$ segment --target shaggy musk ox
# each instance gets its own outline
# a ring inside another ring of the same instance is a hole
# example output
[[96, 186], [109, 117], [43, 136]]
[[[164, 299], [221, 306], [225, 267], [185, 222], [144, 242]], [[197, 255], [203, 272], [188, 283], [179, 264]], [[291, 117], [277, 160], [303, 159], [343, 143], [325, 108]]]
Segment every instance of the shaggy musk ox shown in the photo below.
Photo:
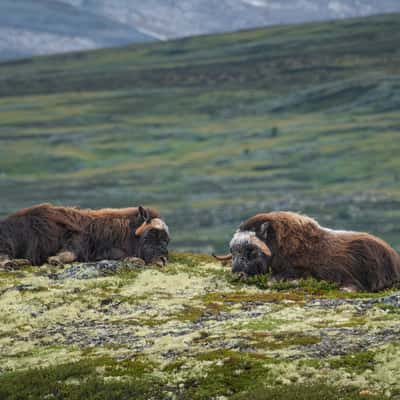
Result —
[[305, 278], [312, 277], [337, 283], [341, 288], [349, 290], [359, 290], [376, 291], [396, 285], [400, 280], [400, 256], [384, 241], [367, 233], [333, 230], [322, 227], [314, 220], [309, 217], [290, 212], [273, 212], [264, 214], [259, 214], [242, 223], [230, 243], [230, 255], [215, 257], [222, 261], [232, 260], [232, 272], [244, 275], [252, 275], [270, 273], [272, 280]]
[[24, 209], [12, 215], [0, 222], [0, 265], [7, 266], [15, 266], [25, 264], [40, 265], [47, 262], [56, 265], [69, 262], [78, 261], [84, 262], [105, 259], [120, 259], [132, 257], [138, 257], [146, 263], [166, 263], [168, 253], [167, 248], [169, 240], [168, 227], [155, 210], [148, 208], [103, 209], [97, 210], [73, 208], [69, 207], [57, 207], [50, 204], [43, 204]]

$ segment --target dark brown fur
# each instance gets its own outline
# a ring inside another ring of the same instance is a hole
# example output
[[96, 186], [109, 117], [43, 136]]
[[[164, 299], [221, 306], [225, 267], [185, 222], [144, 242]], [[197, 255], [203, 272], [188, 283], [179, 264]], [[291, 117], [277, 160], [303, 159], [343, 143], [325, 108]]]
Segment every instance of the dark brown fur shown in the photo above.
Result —
[[[293, 279], [311, 277], [336, 282], [341, 286], [359, 290], [376, 291], [392, 287], [400, 282], [400, 257], [395, 250], [382, 240], [367, 233], [339, 231], [333, 231], [322, 227], [314, 220], [308, 217], [289, 212], [273, 212], [266, 214], [259, 214], [246, 221], [240, 226], [240, 230], [247, 230], [254, 231], [268, 246], [272, 252], [272, 257], [269, 262], [272, 274], [276, 279]], [[267, 228], [267, 232], [260, 232]]]
[[[62, 252], [66, 251], [74, 253], [78, 261], [94, 261], [105, 258], [120, 258], [137, 256], [137, 246], [140, 238], [135, 238], [134, 231], [144, 222], [137, 208], [89, 210], [69, 207], [57, 207], [50, 204], [42, 204], [19, 211], [0, 222], [0, 254], [6, 255], [11, 259], [27, 259], [34, 265], [40, 265], [47, 262], [48, 258]], [[154, 209], [146, 209], [151, 218], [158, 218], [159, 214]]]

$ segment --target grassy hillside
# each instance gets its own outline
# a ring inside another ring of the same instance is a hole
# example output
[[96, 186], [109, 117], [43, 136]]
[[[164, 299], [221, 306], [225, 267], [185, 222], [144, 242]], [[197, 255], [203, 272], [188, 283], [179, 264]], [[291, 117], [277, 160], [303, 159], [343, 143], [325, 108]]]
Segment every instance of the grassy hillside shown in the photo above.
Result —
[[306, 212], [333, 227], [368, 230], [381, 235], [400, 250], [400, 14], [337, 22], [273, 28], [100, 51], [34, 59], [0, 65], [0, 168], [1, 216], [30, 204], [44, 201], [93, 207], [129, 205], [143, 203], [158, 206], [171, 225], [175, 248], [210, 251], [213, 247], [221, 251], [239, 222], [255, 212], [283, 209]]

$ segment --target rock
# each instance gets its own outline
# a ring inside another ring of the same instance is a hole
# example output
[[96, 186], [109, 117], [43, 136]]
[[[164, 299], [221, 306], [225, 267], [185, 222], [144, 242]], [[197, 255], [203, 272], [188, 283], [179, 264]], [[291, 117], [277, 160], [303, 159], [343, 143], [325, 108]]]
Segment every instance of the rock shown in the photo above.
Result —
[[131, 269], [137, 269], [138, 267], [142, 267], [142, 264], [127, 263], [113, 260], [103, 260], [98, 262], [92, 263], [78, 264], [74, 264], [66, 268], [61, 272], [55, 275], [55, 279], [63, 280], [68, 279], [90, 279], [112, 275], [124, 268]]

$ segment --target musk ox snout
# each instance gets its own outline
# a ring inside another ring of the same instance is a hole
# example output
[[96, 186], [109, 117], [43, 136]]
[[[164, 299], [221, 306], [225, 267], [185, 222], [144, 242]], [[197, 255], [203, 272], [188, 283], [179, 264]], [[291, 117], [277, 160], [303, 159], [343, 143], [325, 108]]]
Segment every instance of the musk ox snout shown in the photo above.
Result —
[[146, 264], [153, 264], [166, 265], [168, 258], [168, 246], [170, 239], [168, 226], [159, 217], [145, 222], [136, 232], [136, 235], [140, 236], [138, 253], [140, 258], [144, 260]]
[[269, 270], [269, 257], [266, 257], [262, 252], [258, 252], [257, 249], [251, 248], [245, 250], [246, 255], [242, 255], [238, 257], [233, 256], [232, 267], [232, 272], [241, 276], [252, 276], [260, 274], [266, 274]]
[[249, 231], [242, 231], [238, 230], [234, 235], [230, 243], [230, 248], [232, 256], [232, 272], [241, 275], [253, 275], [266, 273], [268, 272], [269, 264], [272, 254], [267, 245], [256, 236], [255, 232]]
[[247, 274], [248, 264], [248, 262], [244, 257], [240, 256], [233, 256], [232, 261], [232, 272], [234, 273], [244, 275], [242, 274]]

